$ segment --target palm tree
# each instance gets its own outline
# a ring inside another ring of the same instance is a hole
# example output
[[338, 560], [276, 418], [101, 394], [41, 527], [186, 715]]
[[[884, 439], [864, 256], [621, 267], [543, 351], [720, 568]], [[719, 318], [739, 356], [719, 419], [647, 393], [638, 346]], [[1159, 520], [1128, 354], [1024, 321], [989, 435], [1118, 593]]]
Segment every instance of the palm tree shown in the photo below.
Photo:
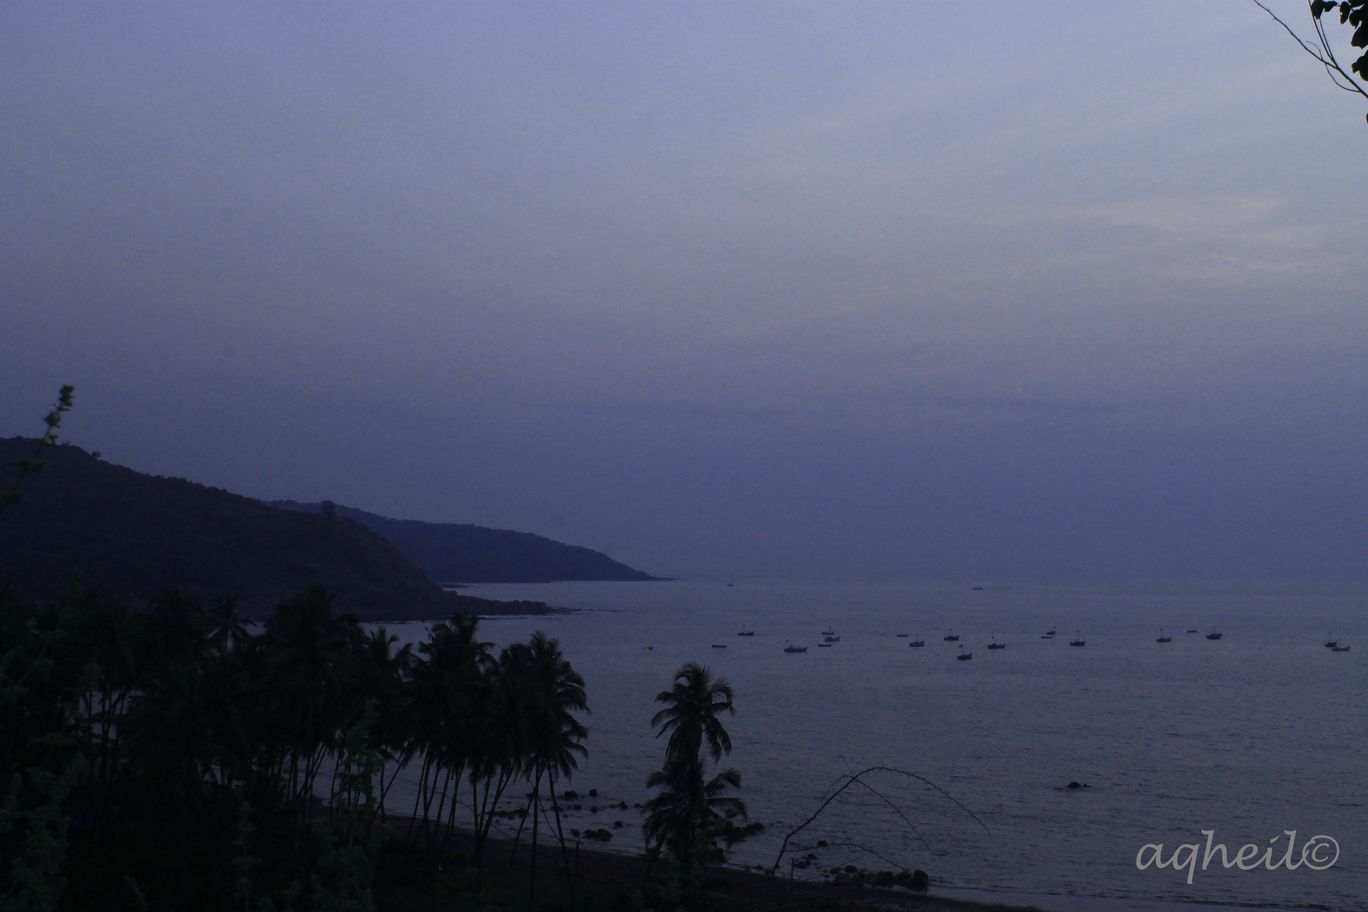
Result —
[[729, 768], [705, 780], [705, 744], [715, 766], [731, 749], [731, 740], [720, 718], [723, 713], [734, 714], [733, 691], [725, 679], [713, 678], [708, 668], [690, 662], [677, 671], [672, 688], [657, 695], [657, 701], [666, 705], [651, 719], [658, 736], [669, 734], [663, 768], [649, 776], [647, 787], [663, 789], [643, 809], [647, 817], [643, 832], [654, 852], [666, 848], [687, 872], [710, 855], [731, 818], [747, 814], [743, 802], [725, 792], [740, 787], [740, 774]]
[[497, 661], [491, 661], [482, 680], [483, 684], [475, 704], [468, 776], [475, 829], [474, 859], [477, 869], [482, 867], [484, 852], [497, 808], [507, 788], [523, 770], [527, 747], [527, 726], [523, 720], [526, 708], [521, 685], [527, 676], [528, 650], [525, 644], [515, 644], [501, 652]]
[[732, 750], [730, 738], [719, 717], [723, 712], [734, 714], [732, 687], [724, 678], [713, 679], [709, 668], [690, 662], [678, 670], [672, 689], [658, 693], [656, 701], [666, 705], [652, 719], [652, 727], [658, 729], [657, 737], [669, 733], [666, 751], [666, 764], [681, 757], [696, 757], [705, 738], [715, 763]]
[[539, 631], [534, 633], [526, 647], [526, 674], [523, 691], [525, 698], [526, 761], [533, 784], [533, 812], [532, 854], [529, 887], [529, 909], [534, 904], [541, 786], [544, 779], [550, 790], [558, 838], [573, 894], [574, 885], [556, 792], [557, 776], [569, 778], [578, 766], [578, 758], [588, 754], [582, 742], [589, 732], [573, 713], [588, 711], [584, 680], [563, 656], [558, 641]]
[[[406, 681], [413, 664], [412, 646], [407, 644], [396, 651], [392, 648], [399, 640], [382, 625], [367, 634], [358, 645], [358, 685], [363, 699], [375, 699], [378, 703], [378, 714], [369, 746], [380, 755], [379, 793], [375, 812], [383, 819], [385, 798], [401, 768], [404, 748], [410, 737], [410, 716], [406, 699]], [[386, 767], [394, 761], [394, 771], [387, 777]]]
[[325, 754], [336, 745], [337, 735], [347, 721], [346, 694], [352, 669], [350, 643], [358, 631], [354, 616], [333, 617], [331, 595], [318, 586], [279, 606], [266, 625], [263, 647], [268, 680], [264, 699], [276, 730], [278, 754], [275, 775], [276, 789], [282, 789], [287, 805], [301, 812], [303, 822], [308, 823], [314, 782]]
[[648, 779], [647, 788], [664, 788], [643, 806], [647, 819], [643, 829], [647, 844], [657, 848], [664, 846], [678, 859], [687, 863], [697, 860], [707, 860], [713, 852], [717, 838], [724, 835], [731, 819], [747, 816], [744, 802], [726, 792], [740, 787], [740, 773], [730, 768], [714, 776], [704, 784], [701, 776], [693, 777], [691, 767], [686, 774], [674, 779], [665, 771], [655, 771]]
[[236, 597], [231, 594], [226, 594], [212, 604], [208, 614], [209, 630], [210, 639], [219, 655], [228, 653], [230, 649], [245, 642], [249, 635], [241, 615]]
[[[487, 683], [486, 674], [493, 661], [489, 655], [490, 644], [476, 640], [477, 617], [454, 615], [450, 623], [435, 625], [427, 642], [419, 645], [420, 660], [414, 665], [408, 690], [411, 727], [404, 757], [423, 755], [412, 820], [417, 822], [420, 807], [423, 814], [417, 831], [411, 822], [409, 836], [439, 829], [447, 808], [447, 796], [472, 760], [472, 751], [479, 738], [479, 727], [483, 720], [479, 711]], [[435, 828], [430, 821], [435, 801]], [[454, 794], [450, 814], [455, 816]]]

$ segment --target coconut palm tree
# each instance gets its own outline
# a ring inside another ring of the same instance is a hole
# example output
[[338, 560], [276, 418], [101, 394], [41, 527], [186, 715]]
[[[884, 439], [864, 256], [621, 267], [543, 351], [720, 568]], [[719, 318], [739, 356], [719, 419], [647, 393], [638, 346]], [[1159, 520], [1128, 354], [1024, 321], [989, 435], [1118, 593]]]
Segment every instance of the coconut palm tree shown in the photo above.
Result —
[[526, 741], [525, 761], [533, 784], [533, 809], [532, 854], [529, 887], [529, 909], [534, 903], [542, 782], [546, 783], [550, 791], [558, 837], [567, 874], [573, 882], [556, 793], [557, 776], [569, 778], [578, 766], [578, 758], [588, 754], [582, 742], [589, 732], [573, 713], [588, 711], [584, 680], [563, 656], [558, 641], [539, 631], [534, 633], [526, 646], [523, 686]]
[[721, 713], [734, 714], [732, 687], [725, 679], [713, 678], [709, 669], [696, 663], [688, 663], [677, 671], [671, 690], [659, 692], [655, 700], [666, 705], [652, 719], [652, 727], [658, 729], [657, 736], [669, 734], [666, 750], [666, 764], [681, 757], [697, 757], [705, 740], [715, 763], [732, 750], [730, 738], [720, 718]]
[[725, 834], [732, 819], [747, 816], [744, 802], [727, 792], [740, 787], [740, 773], [730, 768], [714, 776], [704, 783], [701, 775], [694, 775], [696, 767], [689, 765], [675, 770], [683, 775], [673, 777], [666, 771], [655, 771], [648, 779], [647, 788], [662, 788], [661, 792], [650, 799], [643, 808], [647, 818], [643, 829], [647, 844], [658, 849], [663, 846], [676, 858], [687, 863], [712, 859], [717, 839]]
[[[366, 634], [358, 646], [358, 667], [357, 682], [362, 699], [377, 701], [376, 718], [369, 747], [379, 755], [381, 762], [376, 813], [383, 818], [385, 798], [401, 768], [405, 745], [410, 739], [411, 716], [407, 702], [407, 679], [413, 664], [412, 646], [407, 644], [397, 650], [393, 648], [399, 638], [382, 626]], [[387, 777], [386, 770], [392, 762], [394, 768]]]
[[309, 822], [313, 785], [326, 752], [335, 746], [337, 736], [346, 721], [347, 708], [345, 699], [352, 669], [350, 644], [357, 631], [356, 619], [349, 615], [333, 618], [331, 595], [317, 586], [279, 606], [266, 625], [262, 647], [268, 678], [263, 699], [275, 730], [279, 752], [275, 778], [277, 788], [282, 789], [287, 805], [300, 812], [305, 823]]
[[247, 628], [242, 618], [236, 596], [227, 593], [212, 604], [208, 613], [209, 631], [210, 640], [217, 652], [222, 655], [228, 653], [230, 649], [245, 642], [249, 635]]
[[731, 818], [747, 814], [743, 802], [726, 792], [740, 786], [740, 774], [732, 768], [705, 778], [705, 746], [715, 766], [731, 749], [731, 740], [721, 720], [722, 713], [735, 714], [732, 687], [723, 679], [713, 677], [707, 668], [691, 662], [677, 671], [672, 688], [657, 695], [657, 701], [666, 705], [651, 719], [658, 737], [668, 734], [663, 768], [650, 776], [646, 786], [663, 790], [646, 804], [644, 834], [654, 852], [665, 847], [687, 872], [712, 855]]
[[[476, 639], [477, 618], [456, 614], [449, 623], [435, 625], [427, 641], [419, 645], [420, 660], [414, 665], [408, 690], [411, 727], [404, 757], [423, 756], [413, 814], [409, 838], [425, 832], [434, 835], [447, 815], [447, 797], [471, 761], [482, 719], [479, 709], [487, 683], [486, 676], [492, 662], [489, 652], [491, 645]], [[455, 802], [453, 793], [450, 815], [454, 815]]]

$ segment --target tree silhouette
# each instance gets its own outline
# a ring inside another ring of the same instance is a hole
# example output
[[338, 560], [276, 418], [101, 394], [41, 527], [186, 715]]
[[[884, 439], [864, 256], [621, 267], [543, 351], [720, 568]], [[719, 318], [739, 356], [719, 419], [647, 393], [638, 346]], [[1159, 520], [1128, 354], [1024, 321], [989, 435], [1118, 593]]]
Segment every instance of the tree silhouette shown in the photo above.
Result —
[[[1312, 57], [1322, 66], [1331, 82], [1339, 89], [1368, 98], [1368, 0], [1306, 0], [1314, 34], [1314, 39], [1306, 39], [1260, 0], [1252, 0], [1280, 26]], [[1328, 13], [1337, 14], [1341, 25], [1353, 26], [1350, 44], [1353, 48], [1365, 50], [1346, 70], [1339, 60], [1324, 24], [1324, 16]]]
[[726, 680], [713, 678], [708, 668], [690, 662], [677, 671], [672, 688], [657, 695], [657, 701], [666, 705], [651, 719], [658, 737], [668, 734], [663, 768], [651, 774], [646, 786], [662, 790], [645, 804], [644, 836], [653, 851], [667, 850], [687, 874], [719, 853], [718, 843], [733, 818], [747, 814], [743, 801], [727, 793], [740, 787], [740, 774], [731, 768], [706, 778], [703, 752], [705, 745], [714, 765], [731, 751], [731, 741], [720, 716], [735, 713], [732, 689]]

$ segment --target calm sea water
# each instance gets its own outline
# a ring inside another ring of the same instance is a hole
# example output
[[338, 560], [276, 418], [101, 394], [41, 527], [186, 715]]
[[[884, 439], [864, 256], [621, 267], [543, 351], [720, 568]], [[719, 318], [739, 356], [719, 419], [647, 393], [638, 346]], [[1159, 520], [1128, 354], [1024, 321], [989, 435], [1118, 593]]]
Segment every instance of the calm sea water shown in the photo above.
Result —
[[[1063, 910], [1102, 906], [1141, 909], [1172, 903], [1362, 910], [1368, 897], [1368, 726], [1368, 623], [1363, 590], [1230, 586], [1034, 586], [741, 581], [481, 586], [466, 591], [489, 598], [543, 600], [575, 614], [483, 620], [482, 637], [503, 645], [540, 629], [559, 639], [568, 658], [587, 680], [591, 754], [568, 787], [600, 791], [566, 826], [616, 828], [611, 848], [638, 849], [645, 778], [659, 766], [663, 747], [649, 727], [654, 697], [686, 661], [704, 662], [734, 686], [737, 712], [727, 721], [750, 815], [768, 829], [732, 850], [732, 862], [773, 864], [785, 832], [811, 814], [841, 776], [880, 764], [928, 777], [971, 810], [986, 828], [928, 786], [892, 773], [870, 777], [871, 790], [850, 789], [794, 842], [827, 841], [808, 877], [849, 862], [870, 869], [924, 868], [939, 891], [1006, 894]], [[1165, 859], [1181, 844], [1206, 842], [1205, 829], [1233, 854], [1251, 842], [1281, 860], [1295, 829], [1295, 859], [1308, 838], [1324, 834], [1338, 841], [1339, 859], [1327, 870], [1226, 870], [1215, 856], [1205, 870], [1137, 870], [1137, 854], [1145, 844], [1162, 844]], [[953, 629], [975, 654], [960, 662], [942, 636]], [[1329, 633], [1355, 647], [1335, 654], [1322, 645]], [[817, 648], [828, 625], [842, 636], [832, 648]], [[421, 624], [398, 630], [409, 641], [423, 638]], [[789, 643], [811, 647], [803, 655], [783, 652]], [[1169, 645], [1154, 643], [1161, 628], [1174, 636]], [[1213, 625], [1225, 634], [1218, 642], [1203, 637]], [[917, 650], [899, 632], [927, 640]], [[1007, 649], [984, 649], [996, 637]], [[1087, 646], [1069, 647], [1075, 632]]]

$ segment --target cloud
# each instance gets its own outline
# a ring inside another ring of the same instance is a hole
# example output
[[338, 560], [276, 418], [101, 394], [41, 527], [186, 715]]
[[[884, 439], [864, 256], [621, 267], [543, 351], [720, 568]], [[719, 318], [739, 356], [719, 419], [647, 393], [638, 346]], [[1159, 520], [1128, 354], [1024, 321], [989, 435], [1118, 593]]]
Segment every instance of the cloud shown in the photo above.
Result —
[[1338, 269], [1352, 263], [1349, 253], [1336, 250], [1337, 244], [1329, 244], [1344, 228], [1301, 222], [1289, 204], [1271, 193], [1190, 198], [1161, 197], [1064, 208], [1046, 212], [1046, 218], [1072, 222], [1104, 231], [1120, 243], [1117, 253], [1157, 262], [1156, 273], [1166, 278], [1215, 284], [1236, 284], [1275, 275], [1294, 277]]

